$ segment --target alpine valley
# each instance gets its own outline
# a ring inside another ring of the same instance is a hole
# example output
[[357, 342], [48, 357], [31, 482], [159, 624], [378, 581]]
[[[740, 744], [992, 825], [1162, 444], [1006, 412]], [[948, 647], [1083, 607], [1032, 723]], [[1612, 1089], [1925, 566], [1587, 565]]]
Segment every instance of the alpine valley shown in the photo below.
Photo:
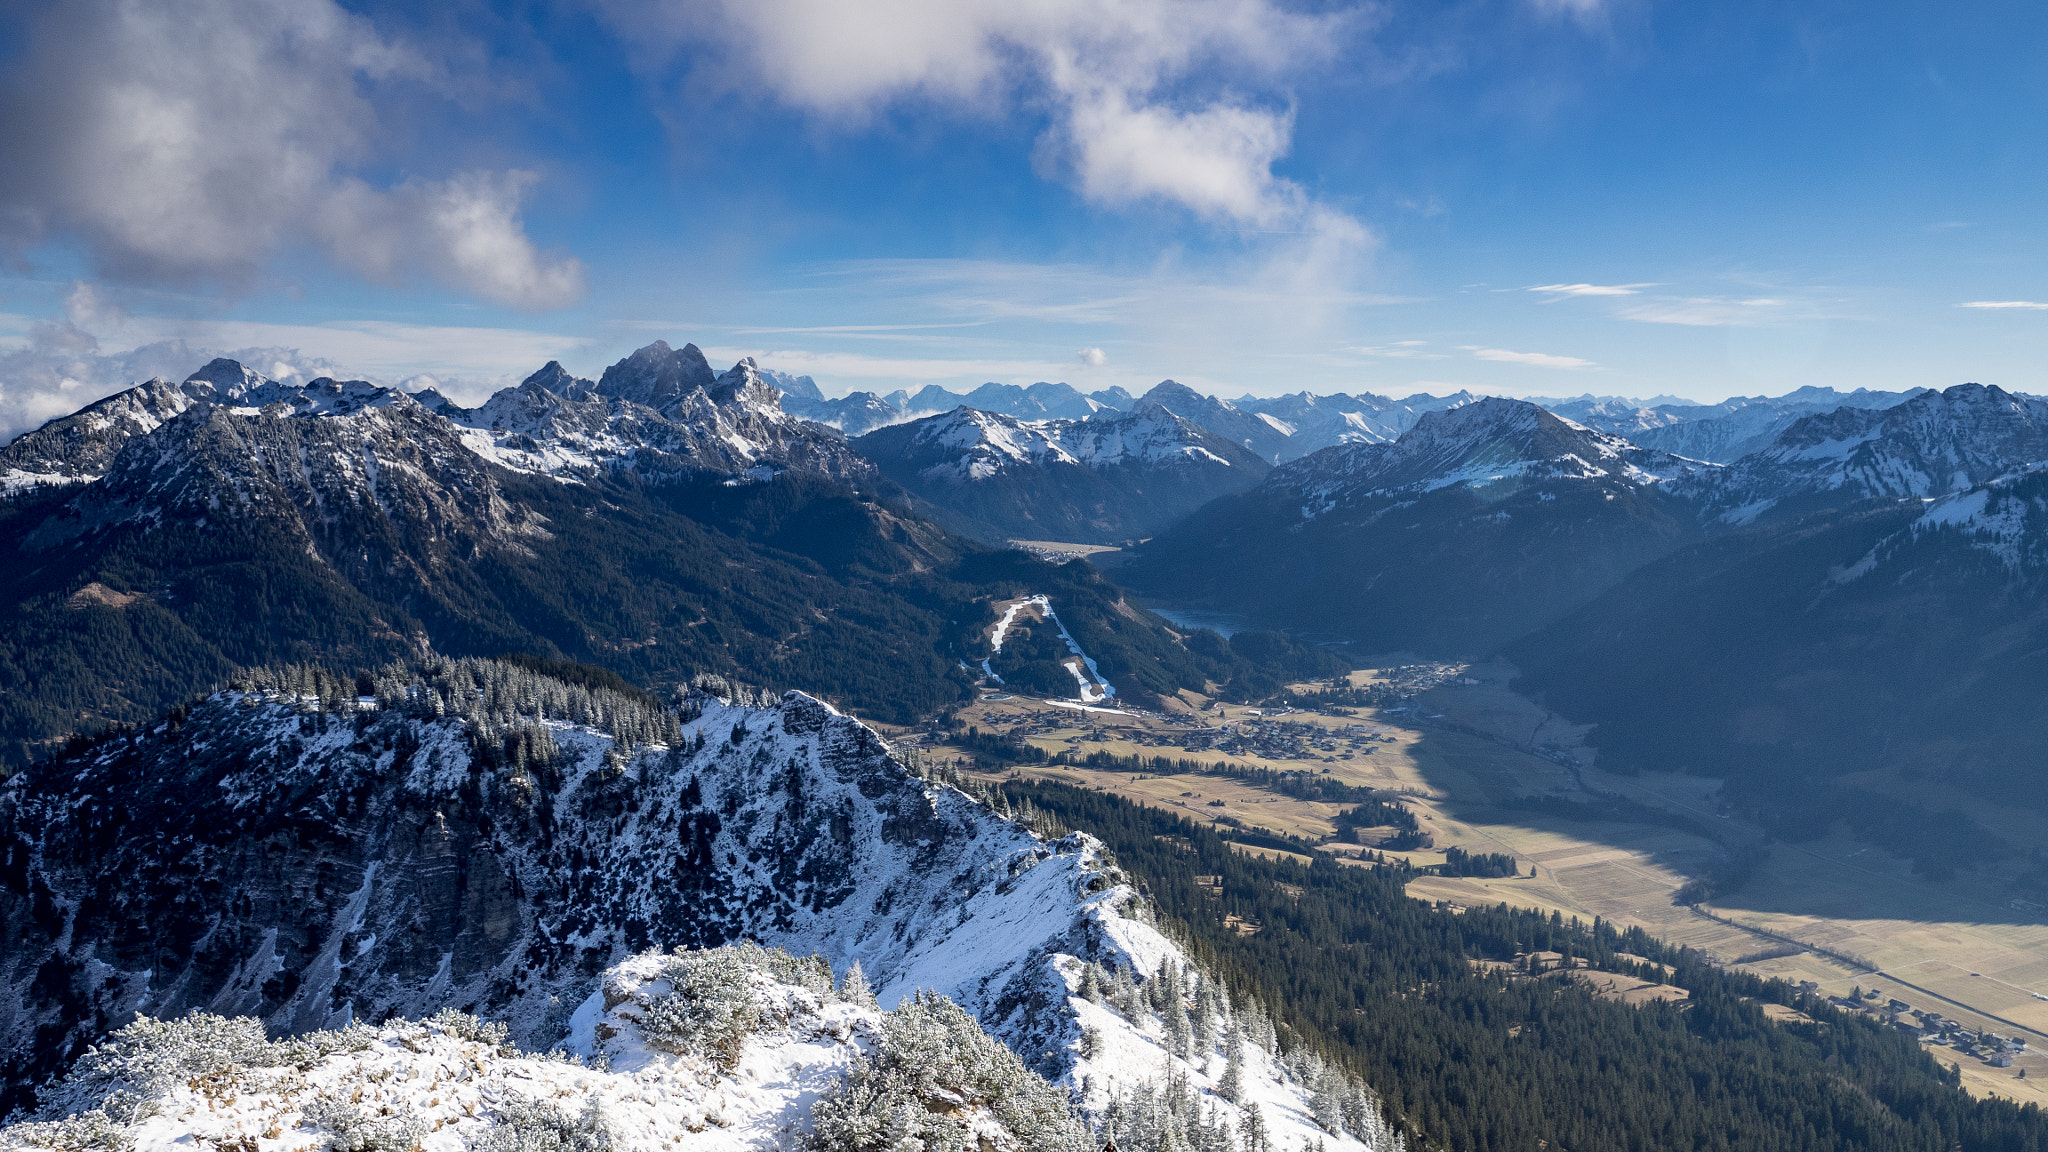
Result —
[[[1141, 395], [1047, 383], [826, 398], [814, 381], [655, 342], [586, 380], [552, 362], [475, 406], [364, 381], [271, 379], [227, 359], [135, 386], [20, 436], [0, 454], [0, 1148], [397, 1152], [1098, 1152], [1634, 1152], [1641, 1149], [2048, 1152], [2042, 1109], [1980, 1094], [1889, 1019], [1634, 928], [1511, 904], [1411, 899], [1418, 877], [1520, 877], [1525, 860], [1453, 850], [1424, 870], [1368, 845], [1426, 844], [1411, 790], [1114, 748], [1102, 721], [1141, 718], [1191, 747], [1202, 715], [1231, 711], [1237, 749], [1310, 697], [1360, 745], [1354, 667], [1396, 649], [1436, 662], [1511, 655], [1524, 692], [1591, 730], [1606, 764], [1724, 775], [1730, 797], [1784, 828], [1859, 799], [1849, 776], [1893, 756], [1934, 756], [1978, 793], [2048, 810], [2041, 727], [2048, 402], [1975, 385], [1897, 394], [1816, 390], [1702, 406], [1612, 397], [1207, 396], [1169, 379]], [[1185, 773], [1245, 806], [1295, 801], [1348, 842], [1253, 827], [1192, 788], [1143, 789]], [[1022, 699], [1078, 726], [1059, 751], [960, 720]], [[1241, 618], [1234, 635], [1170, 621], [1142, 603]], [[1138, 801], [1065, 768], [1128, 777]], [[1937, 872], [1952, 824], [1922, 847]]]

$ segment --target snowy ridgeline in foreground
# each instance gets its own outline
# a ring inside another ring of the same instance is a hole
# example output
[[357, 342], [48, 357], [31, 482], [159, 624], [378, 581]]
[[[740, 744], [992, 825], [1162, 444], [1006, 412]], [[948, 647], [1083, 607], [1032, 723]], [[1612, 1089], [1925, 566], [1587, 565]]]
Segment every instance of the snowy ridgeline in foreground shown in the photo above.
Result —
[[[1278, 1063], [1249, 1035], [1271, 1027], [1255, 1013], [1231, 1013], [1211, 984], [1170, 967], [1143, 986], [1087, 965], [1079, 981], [1102, 1000], [1076, 1000], [1085, 1025], [1083, 1066], [1158, 1068], [1154, 1077], [1083, 1075], [1084, 1088], [1063, 1090], [1034, 1073], [950, 999], [922, 992], [883, 1012], [856, 966], [837, 982], [823, 962], [749, 944], [683, 953], [642, 955], [612, 969], [585, 1009], [576, 1052], [523, 1053], [506, 1043], [505, 1029], [449, 1009], [421, 1022], [397, 1021], [267, 1042], [259, 1021], [197, 1014], [172, 1021], [138, 1020], [80, 1061], [40, 1117], [0, 1130], [4, 1148], [319, 1149], [454, 1152], [686, 1148], [711, 1150], [1092, 1152], [1106, 1139], [1128, 1149], [1218, 1152], [1357, 1147], [1356, 1138], [1313, 1132], [1301, 1109], [1306, 1102], [1338, 1134], [1360, 1129], [1373, 1149], [1399, 1149], [1367, 1093], [1309, 1056]], [[1289, 1079], [1315, 1076], [1313, 1092]], [[1159, 1043], [1194, 1059], [1167, 1058]]]
[[[63, 852], [78, 794], [150, 781], [203, 800], [189, 818], [231, 827], [274, 802], [267, 792], [345, 780], [375, 828], [444, 793], [495, 817], [501, 864], [531, 901], [501, 951], [406, 967], [386, 943], [420, 935], [411, 840], [369, 846], [351, 894], [291, 994], [251, 991], [240, 967], [207, 985], [196, 972], [129, 975], [86, 957], [111, 945], [68, 930], [45, 947], [93, 972], [100, 1019], [143, 1018], [42, 1092], [36, 1121], [6, 1128], [0, 1147], [110, 1147], [365, 1148], [791, 1148], [818, 1122], [832, 1148], [904, 1148], [1067, 1149], [1081, 1129], [1107, 1130], [1124, 1148], [1294, 1152], [1398, 1148], [1370, 1091], [1303, 1048], [1285, 1054], [1262, 1005], [1235, 1005], [1153, 926], [1148, 907], [1098, 841], [1079, 833], [1048, 841], [949, 787], [911, 775], [866, 727], [797, 692], [758, 708], [700, 695], [679, 711], [656, 711], [482, 661], [449, 661], [384, 675], [349, 723], [323, 719], [350, 704], [326, 691], [223, 694], [171, 726], [122, 738], [48, 774], [11, 781], [19, 834], [38, 847], [38, 882], [115, 900], [115, 878], [43, 867]], [[631, 923], [670, 923], [701, 938], [756, 939], [772, 946], [665, 954], [629, 944]], [[549, 798], [556, 852], [572, 851], [594, 883], [565, 884], [551, 858], [520, 847], [520, 811], [536, 811]], [[613, 955], [602, 978], [579, 977], [533, 942], [569, 937]], [[271, 956], [278, 914], [208, 912], [215, 937], [244, 934]], [[689, 903], [722, 908], [717, 921], [673, 919], [641, 880], [699, 885]], [[422, 818], [448, 838], [468, 819], [451, 798]], [[234, 752], [220, 779], [186, 779], [210, 750]], [[510, 1020], [509, 1035], [447, 1010]], [[579, 895], [559, 907], [531, 900], [546, 890]], [[34, 941], [5, 944], [36, 968]], [[131, 871], [150, 862], [105, 856], [108, 868]], [[507, 1039], [571, 1058], [521, 1054]], [[500, 742], [521, 754], [483, 759]]]

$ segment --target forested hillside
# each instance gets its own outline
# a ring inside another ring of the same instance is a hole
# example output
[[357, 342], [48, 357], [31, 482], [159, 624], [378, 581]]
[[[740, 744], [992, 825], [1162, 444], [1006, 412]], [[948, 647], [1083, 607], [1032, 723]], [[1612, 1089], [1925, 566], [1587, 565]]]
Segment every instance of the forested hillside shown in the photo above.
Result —
[[297, 533], [266, 519], [216, 521], [203, 531], [161, 531], [147, 525], [115, 524], [76, 546], [39, 553], [24, 540], [59, 509], [64, 495], [29, 493], [0, 503], [0, 723], [10, 763], [23, 763], [40, 743], [114, 722], [137, 722], [229, 678], [235, 668], [293, 661], [350, 669], [432, 650], [449, 655], [529, 654], [601, 665], [659, 692], [704, 672], [815, 692], [877, 719], [906, 723], [963, 698], [974, 682], [959, 662], [982, 654], [989, 599], [1046, 592], [1112, 681], [1143, 695], [1203, 683], [1197, 660], [1146, 615], [1119, 606], [1120, 593], [1085, 565], [1057, 566], [961, 541], [846, 486], [792, 471], [767, 484], [651, 483], [617, 472], [580, 485], [500, 472], [504, 499], [547, 525], [510, 548], [479, 548], [465, 557], [438, 556], [398, 533], [378, 541], [388, 558], [368, 565], [323, 562]]
[[[1245, 993], [1271, 997], [1292, 1034], [1362, 1073], [1425, 1146], [1484, 1152], [1553, 1148], [1584, 1152], [1638, 1152], [1645, 1149], [1764, 1150], [2048, 1149], [2048, 1118], [2037, 1107], [1973, 1100], [1911, 1038], [1835, 1010], [1784, 985], [1707, 967], [1697, 953], [1667, 947], [1634, 928], [1627, 933], [1501, 906], [1454, 913], [1405, 897], [1401, 870], [1266, 861], [1236, 852], [1207, 827], [1106, 795], [1061, 785], [1012, 783], [1001, 788], [1007, 804], [1030, 807], [1105, 840], [1199, 957]], [[1633, 1006], [1601, 998], [1562, 974], [1536, 979], [1481, 970], [1471, 962], [1538, 950], [1585, 958], [1593, 968], [1647, 974], [1663, 963], [1685, 1000]], [[1779, 1025], [1766, 1019], [1762, 1004], [1795, 1005], [1815, 1022]], [[1233, 923], [1258, 926], [1246, 936]]]

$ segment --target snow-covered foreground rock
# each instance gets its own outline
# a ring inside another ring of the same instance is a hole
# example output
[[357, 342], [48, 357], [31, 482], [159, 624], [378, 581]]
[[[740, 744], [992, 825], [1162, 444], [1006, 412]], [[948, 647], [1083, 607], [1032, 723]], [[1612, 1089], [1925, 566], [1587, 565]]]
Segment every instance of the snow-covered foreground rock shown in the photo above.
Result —
[[1228, 1013], [1212, 987], [1193, 998], [1209, 1050], [1176, 1060], [1155, 1045], [1145, 1029], [1156, 1024], [1185, 1045], [1194, 1031], [1185, 997], [1185, 975], [1168, 967], [1152, 991], [1167, 1007], [1153, 1014], [1127, 978], [1109, 978], [1123, 1009], [1100, 999], [1099, 968], [1080, 967], [1080, 981], [1096, 999], [1073, 997], [1082, 1032], [1078, 1082], [1055, 1086], [1036, 1074], [949, 999], [919, 992], [885, 1013], [856, 967], [836, 981], [824, 961], [745, 944], [710, 950], [642, 955], [613, 968], [586, 1004], [569, 1050], [525, 1054], [506, 1042], [506, 1029], [457, 1012], [268, 1041], [259, 1020], [196, 1014], [173, 1020], [138, 1019], [81, 1060], [38, 1114], [0, 1129], [0, 1148], [348, 1150], [651, 1149], [979, 1149], [1000, 1152], [1093, 1152], [1098, 1136], [1130, 1146], [1246, 1150], [1356, 1146], [1358, 1141], [1323, 1132], [1308, 1111], [1320, 1103], [1339, 1132], [1355, 1125], [1375, 1148], [1399, 1144], [1380, 1127], [1372, 1099], [1342, 1079], [1309, 1086], [1327, 1098], [1317, 1102], [1243, 1032], [1261, 1028], [1257, 1015]]
[[[1080, 833], [1047, 840], [950, 787], [910, 773], [870, 729], [797, 692], [762, 707], [699, 693], [672, 710], [486, 661], [446, 661], [378, 674], [372, 696], [342, 698], [309, 671], [213, 697], [171, 722], [9, 781], [0, 795], [0, 831], [25, 884], [0, 889], [10, 934], [1, 1015], [19, 1087], [58, 1073], [110, 1027], [139, 1015], [177, 1022], [191, 1010], [247, 1019], [244, 1035], [367, 1034], [353, 1023], [462, 1011], [509, 1023], [505, 1038], [532, 1052], [566, 1048], [588, 1066], [470, 1049], [444, 1025], [386, 1025], [365, 1045], [298, 1070], [318, 1096], [320, 1069], [378, 1084], [373, 1125], [412, 1108], [444, 1148], [462, 1147], [487, 1113], [523, 1092], [580, 1118], [594, 1099], [607, 1114], [647, 1116], [620, 1129], [623, 1147], [668, 1147], [667, 1138], [778, 1147], [879, 1026], [875, 1010], [832, 998], [855, 964], [887, 1010], [942, 995], [1097, 1123], [1141, 1134], [1173, 1128], [1205, 1148], [1230, 1140], [1287, 1151], [1387, 1136], [1364, 1090], [1302, 1051], [1281, 1060], [1263, 1008], [1231, 1005], [1150, 922], [1146, 903], [1098, 842]], [[714, 1079], [648, 1035], [674, 947], [716, 946], [746, 938], [817, 960], [795, 972], [810, 997], [770, 993]], [[219, 1119], [223, 1091], [286, 1133], [287, 1088], [220, 1087], [198, 1072], [158, 1085], [183, 1134]], [[41, 1105], [75, 1113], [93, 1106], [78, 1087], [43, 1084]], [[144, 819], [148, 835], [114, 835]]]

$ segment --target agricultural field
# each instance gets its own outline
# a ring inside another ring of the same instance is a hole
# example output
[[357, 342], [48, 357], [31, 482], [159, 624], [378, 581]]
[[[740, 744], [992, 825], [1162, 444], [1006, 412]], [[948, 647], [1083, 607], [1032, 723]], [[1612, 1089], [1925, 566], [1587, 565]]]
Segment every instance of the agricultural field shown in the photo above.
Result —
[[[993, 691], [960, 712], [961, 724], [1056, 755], [1158, 756], [1297, 772], [1385, 792], [1412, 810], [1430, 846], [1385, 854], [1420, 867], [1443, 863], [1445, 848], [1514, 856], [1520, 875], [1494, 878], [1417, 877], [1410, 894], [1456, 907], [1502, 903], [1634, 926], [1764, 975], [1815, 983], [1824, 995], [1842, 996], [1859, 987], [1983, 1030], [2027, 1038], [2034, 1047], [2005, 1069], [1939, 1046], [1931, 1051], [1959, 1069], [1972, 1092], [2048, 1101], [2048, 918], [2000, 896], [1996, 877], [1970, 877], [1939, 886], [1911, 875], [1910, 864], [1839, 832], [1802, 844], [1773, 843], [1750, 879], [1728, 895], [1689, 908], [1672, 901], [1681, 886], [1764, 840], [1763, 832], [1724, 808], [1712, 779], [1674, 774], [1621, 776], [1603, 772], [1581, 729], [1508, 690], [1513, 668], [1490, 665], [1353, 672], [1353, 686], [1398, 685], [1413, 693], [1403, 706], [1319, 711], [1244, 708], [1185, 693], [1166, 715], [1121, 713]], [[936, 731], [895, 733], [926, 757], [986, 778], [1041, 777], [1105, 791], [1219, 826], [1327, 841], [1343, 804], [1298, 799], [1243, 780], [1202, 773], [1115, 770], [1068, 763], [999, 764]], [[2048, 842], [2048, 831], [2011, 814], [1983, 813], [1984, 822], [2016, 842]], [[1573, 819], [1534, 808], [1549, 803], [1601, 804], [1606, 819]], [[1371, 846], [1327, 842], [1317, 850], [1354, 861]], [[1247, 844], [1245, 850], [1272, 856], [1278, 848]]]

